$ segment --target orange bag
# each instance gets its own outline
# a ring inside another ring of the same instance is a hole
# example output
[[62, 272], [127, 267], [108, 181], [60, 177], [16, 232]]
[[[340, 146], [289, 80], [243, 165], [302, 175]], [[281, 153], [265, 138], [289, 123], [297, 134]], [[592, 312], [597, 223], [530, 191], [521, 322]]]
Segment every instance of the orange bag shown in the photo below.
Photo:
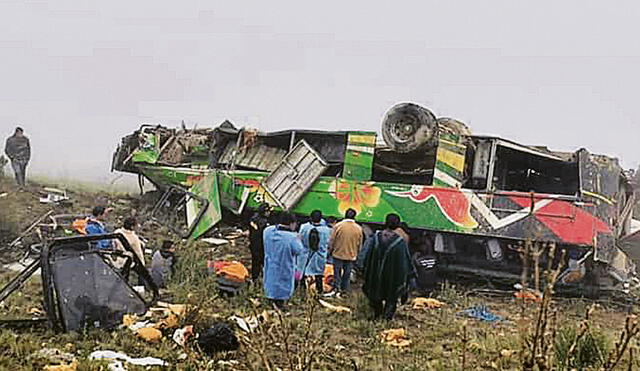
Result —
[[248, 270], [246, 268], [242, 263], [235, 261], [230, 262], [226, 261], [216, 261], [214, 264], [214, 269], [216, 274], [221, 275], [230, 280], [240, 282], [244, 282], [248, 278], [249, 274]]
[[77, 219], [73, 221], [72, 226], [73, 230], [77, 232], [82, 235], [86, 235], [87, 234], [86, 229], [88, 223], [87, 219]]

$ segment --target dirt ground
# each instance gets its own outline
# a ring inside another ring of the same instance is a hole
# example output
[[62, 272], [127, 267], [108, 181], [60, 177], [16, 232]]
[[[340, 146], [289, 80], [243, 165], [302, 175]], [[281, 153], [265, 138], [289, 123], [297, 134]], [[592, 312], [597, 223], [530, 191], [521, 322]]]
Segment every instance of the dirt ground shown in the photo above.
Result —
[[[212, 356], [202, 354], [192, 341], [181, 347], [171, 339], [172, 331], [165, 331], [161, 342], [150, 344], [135, 336], [133, 332], [125, 328], [110, 332], [95, 329], [80, 333], [55, 333], [43, 326], [22, 329], [0, 328], [0, 370], [41, 369], [53, 362], [36, 354], [44, 348], [55, 348], [71, 354], [77, 360], [78, 370], [106, 370], [108, 363], [88, 359], [88, 354], [96, 350], [112, 350], [126, 353], [132, 357], [158, 357], [169, 363], [169, 369], [199, 370], [208, 369], [258, 370], [267, 369], [385, 370], [522, 369], [528, 352], [527, 342], [531, 340], [540, 320], [538, 316], [539, 304], [521, 302], [508, 293], [475, 290], [453, 283], [444, 282], [435, 297], [445, 305], [438, 309], [413, 309], [410, 303], [400, 306], [396, 318], [390, 322], [370, 321], [371, 314], [357, 282], [347, 297], [325, 300], [332, 304], [350, 308], [350, 313], [331, 311], [319, 305], [315, 297], [297, 292], [290, 304], [290, 312], [284, 315], [274, 312], [264, 300], [259, 285], [247, 287], [240, 295], [229, 298], [217, 293], [215, 277], [207, 271], [207, 260], [239, 260], [249, 268], [250, 263], [246, 240], [239, 238], [232, 244], [216, 247], [204, 242], [187, 243], [179, 240], [165, 228], [143, 218], [141, 205], [136, 197], [120, 194], [76, 191], [70, 194], [74, 204], [64, 207], [55, 206], [53, 212], [87, 214], [95, 204], [114, 207], [107, 223], [117, 227], [125, 216], [137, 214], [142, 224], [140, 235], [148, 239], [151, 249], [167, 238], [178, 242], [179, 265], [170, 285], [162, 294], [165, 301], [187, 304], [194, 310], [180, 320], [180, 325], [193, 325], [198, 332], [217, 322], [231, 323], [230, 316], [248, 317], [267, 311], [267, 318], [250, 334], [236, 327], [241, 346], [237, 351], [216, 353]], [[636, 312], [635, 306], [622, 304], [607, 299], [597, 302], [579, 298], [557, 298], [550, 305], [548, 318], [552, 322], [543, 335], [552, 340], [550, 349], [538, 350], [540, 357], [552, 355], [554, 369], [601, 369], [620, 347], [616, 345], [628, 315]], [[27, 191], [18, 191], [7, 178], [0, 180], [0, 206], [0, 248], [4, 247], [37, 218], [53, 207], [38, 203], [37, 195], [41, 185], [31, 185]], [[33, 277], [22, 289], [0, 305], [0, 315], [4, 318], [31, 317], [41, 309], [42, 291], [38, 277]], [[503, 320], [491, 322], [465, 317], [463, 310], [483, 304], [493, 313], [501, 316]], [[410, 344], [403, 346], [389, 345], [381, 341], [380, 332], [390, 329], [404, 329]], [[1, 266], [23, 257], [26, 246], [0, 251]], [[615, 369], [640, 369], [640, 362], [626, 351]], [[0, 267], [0, 283], [4, 284], [17, 273]], [[638, 349], [637, 338], [632, 338], [628, 348]], [[146, 369], [126, 364], [128, 370]], [[583, 320], [589, 311], [589, 320]]]

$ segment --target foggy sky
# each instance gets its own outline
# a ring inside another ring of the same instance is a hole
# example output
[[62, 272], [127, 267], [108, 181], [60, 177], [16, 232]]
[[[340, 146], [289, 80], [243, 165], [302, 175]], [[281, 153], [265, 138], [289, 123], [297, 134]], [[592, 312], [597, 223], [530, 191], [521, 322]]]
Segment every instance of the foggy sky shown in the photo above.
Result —
[[527, 3], [511, 1], [424, 1], [375, 5], [370, 2], [288, 2], [262, 1], [251, 4], [178, 1], [0, 1], [0, 132], [7, 137], [19, 123], [33, 142], [32, 171], [54, 176], [105, 181], [115, 176], [109, 173], [110, 157], [121, 136], [134, 131], [142, 121], [175, 125], [183, 119], [190, 125], [215, 126], [225, 119], [269, 130], [289, 128], [360, 129], [378, 130], [383, 113], [396, 102], [413, 101], [430, 108], [439, 116], [451, 116], [467, 122], [475, 134], [495, 134], [526, 144], [542, 144], [558, 150], [575, 150], [579, 148], [620, 157], [625, 167], [637, 167], [640, 157], [638, 146], [640, 115], [638, 104], [640, 45], [639, 6], [635, 2], [541, 1]]

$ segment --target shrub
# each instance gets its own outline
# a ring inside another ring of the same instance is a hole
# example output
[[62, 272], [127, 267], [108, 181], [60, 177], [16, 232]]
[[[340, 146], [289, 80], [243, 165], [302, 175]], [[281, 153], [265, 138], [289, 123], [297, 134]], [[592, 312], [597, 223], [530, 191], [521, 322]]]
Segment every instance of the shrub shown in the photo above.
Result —
[[[610, 344], [605, 334], [599, 330], [590, 328], [581, 336], [578, 329], [574, 326], [566, 326], [559, 330], [556, 338], [555, 347], [555, 355], [558, 369], [574, 369], [597, 368], [603, 365], [606, 356], [609, 352]], [[573, 351], [570, 350], [575, 343]]]

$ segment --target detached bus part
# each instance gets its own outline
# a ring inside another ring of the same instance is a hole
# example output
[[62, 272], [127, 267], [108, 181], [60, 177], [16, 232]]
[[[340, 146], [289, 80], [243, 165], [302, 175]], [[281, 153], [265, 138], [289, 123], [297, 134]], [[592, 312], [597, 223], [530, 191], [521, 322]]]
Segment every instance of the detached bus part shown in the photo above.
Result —
[[[90, 327], [110, 329], [120, 325], [125, 314], [134, 314], [143, 315], [158, 298], [158, 290], [149, 273], [133, 251], [125, 238], [120, 234], [109, 234], [55, 239], [43, 247], [40, 259], [34, 261], [0, 291], [0, 303], [5, 300], [18, 290], [39, 270], [41, 275], [43, 294], [43, 304], [46, 318], [14, 319], [0, 319], [0, 326], [18, 325], [46, 321], [55, 331], [79, 331]], [[96, 249], [97, 242], [108, 240], [113, 242], [117, 239], [131, 255], [125, 255], [118, 251]], [[135, 273], [152, 293], [142, 294], [131, 285], [129, 278], [130, 273]], [[112, 262], [116, 259], [122, 259], [122, 268], [116, 268]]]

